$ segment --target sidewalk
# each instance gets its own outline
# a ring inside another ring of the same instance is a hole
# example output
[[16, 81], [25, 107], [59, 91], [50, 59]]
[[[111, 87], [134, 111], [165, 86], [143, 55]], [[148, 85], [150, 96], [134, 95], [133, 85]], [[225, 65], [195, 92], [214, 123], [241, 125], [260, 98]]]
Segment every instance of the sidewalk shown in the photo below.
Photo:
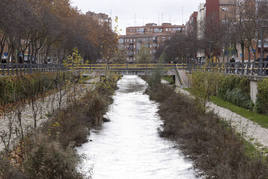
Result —
[[[37, 100], [35, 104], [35, 109], [33, 112], [31, 104], [27, 104], [23, 109], [18, 109], [0, 117], [0, 151], [6, 148], [4, 144], [2, 139], [5, 135], [5, 142], [9, 141], [9, 136], [11, 142], [9, 148], [15, 145], [20, 135], [19, 130], [20, 132], [20, 127], [17, 112], [15, 111], [21, 110], [21, 114], [22, 124], [24, 135], [30, 132], [34, 129], [34, 116], [36, 116], [36, 122], [37, 128], [39, 127], [46, 121], [50, 118], [50, 115], [58, 109], [61, 102], [61, 108], [66, 108], [69, 103], [70, 97], [72, 98], [79, 99], [83, 97], [88, 91], [92, 91], [95, 87], [95, 83], [99, 81], [98, 77], [87, 82], [76, 87], [75, 95], [73, 95], [73, 88], [65, 91], [55, 93], [42, 99]], [[62, 100], [60, 101], [60, 95]]]
[[[207, 105], [208, 111], [212, 111], [220, 117], [226, 121], [230, 122], [231, 126], [249, 142], [253, 144], [258, 148], [261, 150], [266, 149], [268, 148], [268, 129], [262, 127], [256, 123], [233, 112], [225, 108], [221, 107], [218, 106], [211, 102], [208, 102]], [[184, 95], [188, 96], [192, 98], [196, 98], [193, 96], [187, 91], [180, 88], [176, 88], [176, 93], [180, 93]]]

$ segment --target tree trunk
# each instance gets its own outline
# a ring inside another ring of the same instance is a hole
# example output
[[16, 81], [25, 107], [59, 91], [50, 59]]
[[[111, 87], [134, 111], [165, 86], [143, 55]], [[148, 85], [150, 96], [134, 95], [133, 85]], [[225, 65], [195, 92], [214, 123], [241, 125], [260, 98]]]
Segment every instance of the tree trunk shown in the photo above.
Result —
[[245, 47], [244, 42], [241, 42], [241, 46], [242, 56], [242, 63], [244, 63], [245, 57]]

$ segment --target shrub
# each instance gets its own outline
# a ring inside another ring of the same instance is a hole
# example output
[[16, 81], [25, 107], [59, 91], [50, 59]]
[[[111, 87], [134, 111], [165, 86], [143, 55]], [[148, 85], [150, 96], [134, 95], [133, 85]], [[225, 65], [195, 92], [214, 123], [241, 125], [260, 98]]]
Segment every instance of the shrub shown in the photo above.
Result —
[[57, 85], [60, 84], [62, 85], [72, 78], [71, 74], [67, 73], [63, 72], [65, 73], [59, 72], [61, 73], [36, 73], [32, 75], [4, 77], [0, 78], [0, 105], [6, 105], [12, 103], [13, 103], [30, 98], [37, 97], [37, 96], [46, 92], [49, 90], [57, 88]]
[[268, 114], [268, 79], [264, 79], [264, 80], [258, 83], [258, 93], [257, 97], [256, 108], [258, 112]]
[[0, 178], [3, 179], [25, 179], [27, 178], [22, 172], [15, 168], [11, 166], [9, 161], [3, 158], [0, 158]]
[[238, 88], [235, 88], [231, 90], [227, 89], [229, 90], [227, 90], [225, 96], [224, 94], [223, 99], [232, 103], [238, 106], [248, 109], [252, 110], [254, 105], [249, 96], [242, 92], [242, 90]]
[[232, 75], [226, 75], [217, 73], [205, 72], [194, 72], [192, 76], [192, 85], [193, 91], [195, 94], [199, 99], [203, 105], [205, 107], [205, 103], [209, 100], [210, 96], [217, 96], [221, 98], [238, 106], [248, 109], [252, 110], [254, 105], [250, 97], [250, 82], [249, 78]]
[[76, 171], [76, 167], [79, 161], [79, 157], [76, 156], [75, 152], [71, 149], [66, 150], [62, 148], [60, 144], [54, 141], [50, 141], [47, 137], [43, 136], [39, 136], [34, 139], [36, 140], [30, 140], [31, 144], [26, 144], [32, 148], [30, 149], [25, 149], [31, 151], [26, 155], [26, 159], [23, 164], [24, 168], [24, 172], [27, 177], [30, 178], [56, 179], [61, 178], [70, 178], [77, 179], [83, 177]]
[[225, 96], [228, 90], [239, 89], [241, 90], [241, 94], [242, 93], [249, 96], [250, 92], [250, 80], [245, 77], [236, 76], [232, 75], [225, 75], [224, 77], [223, 75], [219, 82], [219, 87], [218, 96], [222, 98]]

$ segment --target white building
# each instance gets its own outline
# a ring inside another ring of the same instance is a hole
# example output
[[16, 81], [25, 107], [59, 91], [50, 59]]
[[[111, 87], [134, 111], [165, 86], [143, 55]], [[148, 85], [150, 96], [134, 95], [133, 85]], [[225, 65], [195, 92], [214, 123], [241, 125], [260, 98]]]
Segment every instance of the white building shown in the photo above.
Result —
[[[201, 3], [199, 6], [198, 10], [197, 23], [197, 39], [200, 40], [204, 38], [205, 34], [205, 25], [206, 11], [206, 7], [204, 3]], [[197, 57], [204, 57], [205, 55], [205, 51], [203, 49], [199, 49], [197, 53]]]

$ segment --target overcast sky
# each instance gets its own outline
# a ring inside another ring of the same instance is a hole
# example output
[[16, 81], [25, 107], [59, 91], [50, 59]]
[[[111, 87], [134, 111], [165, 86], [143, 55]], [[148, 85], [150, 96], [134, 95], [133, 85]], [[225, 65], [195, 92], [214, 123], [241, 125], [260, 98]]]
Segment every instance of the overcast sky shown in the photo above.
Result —
[[[125, 34], [125, 29], [127, 26], [142, 25], [152, 22], [159, 24], [165, 22], [170, 22], [174, 24], [184, 24], [189, 18], [192, 12], [197, 10], [200, 3], [206, 0], [71, 0], [74, 7], [78, 7], [82, 12], [92, 11], [97, 13], [102, 12], [107, 14], [114, 19], [117, 15], [119, 19], [119, 26], [121, 30], [122, 28], [121, 34]], [[115, 23], [113, 20], [113, 26]]]

